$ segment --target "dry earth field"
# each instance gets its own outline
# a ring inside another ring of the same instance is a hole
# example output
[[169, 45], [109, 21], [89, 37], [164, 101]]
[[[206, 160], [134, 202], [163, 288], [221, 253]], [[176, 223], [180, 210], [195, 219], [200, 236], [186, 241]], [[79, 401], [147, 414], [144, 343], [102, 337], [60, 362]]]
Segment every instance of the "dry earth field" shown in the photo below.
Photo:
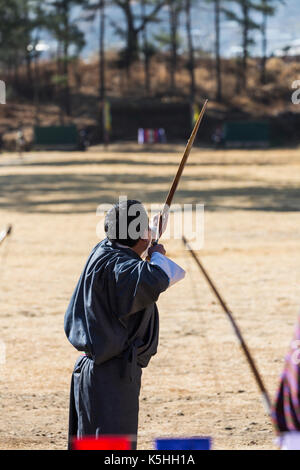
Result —
[[[11, 239], [0, 247], [0, 338], [6, 345], [6, 363], [0, 366], [0, 449], [66, 449], [69, 383], [74, 362], [78, 354], [67, 342], [63, 329], [63, 316], [71, 294], [89, 251], [97, 241], [96, 227], [100, 220], [96, 215], [97, 204], [105, 202], [112, 202], [121, 194], [140, 199], [147, 204], [163, 202], [183, 151], [181, 146], [142, 149], [133, 145], [113, 146], [109, 149], [94, 148], [85, 153], [36, 152], [24, 155], [23, 160], [15, 154], [0, 154], [0, 227], [13, 222], [14, 230]], [[205, 245], [199, 254], [236, 316], [273, 397], [286, 351], [292, 336], [299, 304], [300, 252], [300, 150], [222, 151], [194, 149], [176, 196], [176, 203], [205, 203]], [[143, 375], [140, 414], [139, 449], [151, 449], [155, 436], [179, 436], [208, 435], [213, 437], [215, 449], [275, 449], [272, 428], [262, 406], [257, 388], [228, 323], [193, 261], [178, 240], [165, 241], [168, 254], [187, 270], [185, 280], [162, 295], [159, 301], [161, 328], [159, 351]]]

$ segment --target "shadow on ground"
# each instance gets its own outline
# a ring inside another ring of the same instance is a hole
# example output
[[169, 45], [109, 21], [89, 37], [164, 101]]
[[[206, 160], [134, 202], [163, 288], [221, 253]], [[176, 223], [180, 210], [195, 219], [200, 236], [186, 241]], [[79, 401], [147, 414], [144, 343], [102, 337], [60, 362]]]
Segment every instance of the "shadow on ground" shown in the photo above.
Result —
[[[129, 198], [139, 199], [145, 203], [163, 203], [172, 180], [172, 176], [159, 176], [128, 174], [115, 174], [109, 175], [89, 174], [28, 174], [4, 175], [0, 176], [0, 209], [10, 210], [33, 213], [80, 213], [95, 212], [98, 205], [102, 203], [113, 203], [121, 193]], [[216, 176], [212, 174], [200, 178], [196, 176], [183, 176], [181, 183], [182, 189], [178, 189], [174, 202], [183, 203], [204, 203], [206, 210], [248, 210], [284, 212], [300, 212], [300, 186], [283, 185], [279, 186], [259, 180], [247, 187], [247, 179], [242, 187], [235, 187], [236, 182], [242, 179], [227, 174], [219, 177], [215, 187], [211, 187], [211, 181], [215, 180]], [[225, 181], [227, 187], [218, 187], [219, 184]], [[202, 184], [204, 189], [198, 189]]]
[[[2, 166], [9, 167], [23, 167], [27, 168], [32, 167], [67, 167], [78, 166], [99, 165], [99, 167], [112, 165], [113, 166], [124, 165], [129, 166], [144, 166], [149, 168], [158, 166], [161, 167], [165, 166], [174, 167], [178, 167], [180, 161], [181, 155], [173, 158], [175, 159], [166, 161], [162, 160], [157, 156], [153, 160], [131, 159], [113, 159], [115, 158], [94, 159], [90, 158], [91, 154], [90, 152], [85, 159], [66, 159], [54, 161], [46, 158], [42, 161], [29, 161], [17, 159], [10, 163], [8, 162], [0, 162], [0, 169]], [[212, 159], [200, 159], [198, 155], [197, 161], [193, 161], [193, 158], [190, 158], [188, 164], [191, 167], [199, 167], [214, 166], [227, 167], [231, 166], [240, 167], [247, 167], [254, 162], [250, 159], [246, 159], [243, 161], [237, 161], [233, 159], [226, 160], [228, 161]], [[287, 164], [287, 162], [283, 160], [278, 160], [275, 162], [270, 158], [263, 161], [255, 161], [255, 165], [260, 167], [271, 166], [283, 166]], [[140, 156], [138, 152], [136, 156]]]

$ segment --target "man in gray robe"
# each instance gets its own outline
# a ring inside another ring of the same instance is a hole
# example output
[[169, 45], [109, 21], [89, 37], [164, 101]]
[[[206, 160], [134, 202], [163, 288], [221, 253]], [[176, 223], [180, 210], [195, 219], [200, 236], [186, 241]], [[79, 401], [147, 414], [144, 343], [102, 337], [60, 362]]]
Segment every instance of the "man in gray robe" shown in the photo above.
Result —
[[[107, 214], [105, 220], [105, 230], [107, 237], [92, 250], [76, 287], [65, 315], [65, 332], [72, 345], [78, 350], [83, 352], [76, 362], [71, 381], [69, 427], [69, 449], [73, 437], [113, 435], [127, 435], [132, 437], [133, 447], [136, 449], [139, 403], [142, 369], [147, 366], [151, 358], [157, 352], [159, 329], [158, 309], [155, 302], [168, 287], [184, 277], [185, 271], [165, 256], [165, 251], [162, 245], [151, 246], [152, 234], [145, 209], [139, 202], [126, 200], [115, 205]], [[148, 251], [148, 261], [142, 258]]]

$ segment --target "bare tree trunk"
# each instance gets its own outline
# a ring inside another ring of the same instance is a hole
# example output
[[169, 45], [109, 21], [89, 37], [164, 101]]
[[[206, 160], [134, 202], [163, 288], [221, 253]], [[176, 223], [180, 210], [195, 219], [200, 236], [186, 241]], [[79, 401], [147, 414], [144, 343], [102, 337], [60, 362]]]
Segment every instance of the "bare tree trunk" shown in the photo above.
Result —
[[242, 60], [241, 79], [241, 83], [244, 89], [244, 91], [247, 87], [247, 82], [248, 60], [248, 53], [249, 37], [248, 39], [249, 31], [249, 10], [248, 5], [246, 1], [244, 1], [242, 6], [243, 12], [243, 53]]
[[192, 104], [195, 99], [196, 90], [195, 71], [195, 63], [194, 50], [192, 34], [191, 13], [191, 0], [185, 0], [186, 20], [186, 28], [189, 56], [189, 65], [188, 63], [190, 74], [190, 97]]
[[26, 55], [25, 59], [26, 61], [27, 79], [30, 86], [32, 83], [32, 78], [31, 61], [31, 57], [29, 52], [27, 52]]
[[[266, 83], [266, 73], [267, 53], [267, 14], [265, 13], [263, 14], [262, 35], [262, 51], [261, 72], [261, 83], [264, 84]], [[266, 2], [263, 3], [266, 5]]]
[[38, 52], [35, 51], [34, 70], [34, 76], [35, 74], [34, 81], [34, 93], [35, 113], [35, 124], [39, 126], [40, 120], [39, 116], [40, 110], [40, 97], [39, 84], [40, 80], [38, 62]]
[[71, 114], [70, 90], [69, 85], [69, 54], [68, 56], [69, 50], [69, 8], [67, 3], [65, 2], [63, 6], [63, 10], [64, 26], [66, 35], [63, 44], [63, 65], [64, 85], [64, 89], [63, 93], [65, 98], [63, 98], [65, 111], [68, 116], [72, 115]]
[[[28, 49], [28, 45], [29, 45], [31, 39], [29, 30], [27, 30], [27, 45], [25, 42], [25, 58], [27, 74], [27, 79], [30, 86], [32, 83], [31, 57], [31, 53]], [[28, 22], [30, 21], [29, 16], [30, 18], [29, 11], [29, 2], [27, 0], [23, 1], [24, 13], [24, 20], [28, 28]]]
[[13, 68], [14, 85], [18, 91], [19, 93], [19, 82], [20, 84], [19, 75], [19, 59], [17, 55], [15, 61]]
[[64, 48], [63, 70], [63, 74], [65, 78], [64, 91], [64, 95], [65, 111], [68, 116], [72, 115], [71, 114], [70, 92], [69, 83], [69, 75], [68, 54], [68, 43], [66, 42], [65, 41]]
[[219, 102], [223, 101], [222, 100], [222, 83], [221, 66], [220, 43], [220, 0], [215, 0], [215, 47], [216, 69], [216, 83], [217, 81], [216, 100]]
[[99, 67], [99, 92], [100, 100], [104, 102], [106, 92], [105, 73], [105, 46], [104, 42], [105, 38], [105, 0], [100, 0], [100, 32]]
[[235, 93], [237, 94], [241, 93], [243, 86], [243, 61], [242, 57], [238, 56], [236, 60], [236, 78]]
[[[56, 87], [57, 99], [59, 107], [60, 124], [64, 126], [64, 111], [62, 103], [63, 101], [63, 92], [61, 83], [57, 82]], [[62, 64], [63, 58], [63, 54], [62, 49], [63, 51], [63, 46], [60, 40], [57, 44], [56, 56], [57, 70], [57, 74], [60, 78], [63, 74], [63, 69]]]
[[[146, 24], [143, 30], [143, 39], [144, 61], [144, 66], [145, 86], [145, 90], [147, 95], [149, 95], [151, 91], [150, 76], [150, 60], [148, 48], [148, 39], [147, 30], [147, 26]], [[142, 17], [144, 21], [146, 15], [146, 5], [145, 0], [141, 0]]]
[[174, 0], [169, 0], [169, 12], [170, 34], [171, 53], [170, 68], [170, 89], [173, 94], [176, 88], [176, 82], [177, 60], [177, 37], [178, 17], [176, 9], [176, 4], [174, 4]]
[[131, 76], [130, 72], [131, 66], [135, 59], [137, 55], [138, 49], [138, 33], [134, 26], [134, 18], [132, 10], [130, 1], [127, 1], [124, 7], [124, 12], [126, 16], [127, 24], [127, 39], [125, 59], [125, 64], [127, 79], [127, 86], [129, 86]]

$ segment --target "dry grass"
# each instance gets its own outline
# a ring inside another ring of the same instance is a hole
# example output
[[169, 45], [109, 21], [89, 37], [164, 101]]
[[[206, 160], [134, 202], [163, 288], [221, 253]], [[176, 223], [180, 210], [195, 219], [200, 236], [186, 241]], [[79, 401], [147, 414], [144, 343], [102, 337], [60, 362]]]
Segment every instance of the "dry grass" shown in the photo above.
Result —
[[[96, 226], [99, 221], [95, 211], [99, 202], [111, 202], [121, 194], [141, 199], [148, 204], [163, 201], [178, 164], [181, 147], [167, 147], [166, 152], [143, 152], [133, 144], [122, 151], [116, 145], [107, 151], [97, 147], [86, 153], [32, 153], [21, 160], [14, 154], [2, 155], [0, 161], [0, 223], [14, 223], [14, 232], [10, 241], [1, 247], [0, 260], [1, 338], [7, 345], [7, 362], [0, 370], [1, 419], [0, 444], [1, 449], [64, 449], [66, 444], [69, 383], [73, 364], [77, 354], [67, 342], [63, 330], [63, 317], [68, 301], [90, 249], [97, 242]], [[300, 248], [299, 210], [300, 158], [298, 150], [266, 151], [208, 151], [194, 150], [176, 197], [176, 202], [203, 202], [205, 206], [205, 247], [199, 254], [236, 316], [261, 370], [271, 394], [275, 392], [286, 349], [291, 338], [299, 302]], [[165, 243], [170, 256], [187, 269], [187, 278], [160, 298], [161, 331], [159, 352], [144, 372], [140, 416], [140, 448], [151, 448], [154, 436], [175, 435], [212, 435], [215, 449], [274, 449], [272, 428], [261, 404], [256, 386], [227, 322], [192, 260], [179, 241], [170, 240]]]

